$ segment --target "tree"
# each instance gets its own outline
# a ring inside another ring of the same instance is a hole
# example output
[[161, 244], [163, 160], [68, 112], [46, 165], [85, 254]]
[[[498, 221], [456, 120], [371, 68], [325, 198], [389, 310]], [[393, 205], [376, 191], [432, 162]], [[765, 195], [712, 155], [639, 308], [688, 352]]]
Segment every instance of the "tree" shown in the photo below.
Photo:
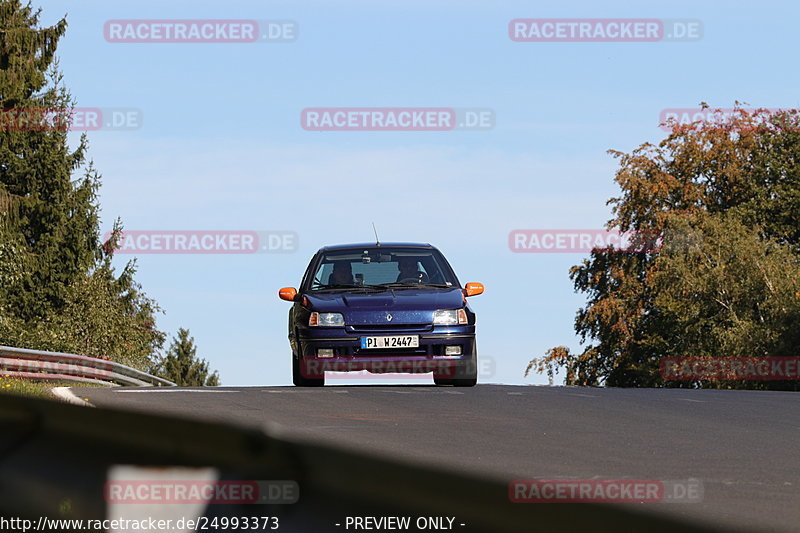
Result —
[[[671, 335], [663, 334], [662, 338], [669, 341], [658, 347], [658, 353], [668, 356], [717, 357], [742, 357], [796, 356], [800, 340], [800, 257], [787, 246], [772, 238], [762, 236], [764, 230], [745, 225], [734, 209], [727, 212], [699, 217], [695, 220], [677, 219], [670, 224], [675, 235], [683, 235], [689, 238], [668, 238], [657, 260], [650, 282], [655, 296], [654, 305], [669, 320]], [[797, 382], [712, 382], [703, 386], [724, 388], [744, 388], [797, 389]]]
[[663, 248], [622, 253], [611, 249], [595, 249], [584, 263], [572, 267], [570, 275], [576, 290], [588, 294], [588, 304], [577, 312], [575, 328], [586, 348], [580, 354], [563, 347], [553, 348], [528, 366], [539, 371], [566, 368], [568, 385], [652, 386], [665, 385], [659, 374], [659, 360], [665, 356], [698, 356], [698, 350], [716, 357], [741, 355], [757, 356], [796, 353], [800, 345], [798, 337], [789, 331], [797, 312], [797, 262], [800, 243], [800, 117], [797, 112], [747, 111], [737, 105], [732, 117], [725, 124], [672, 124], [672, 133], [657, 146], [646, 143], [629, 154], [611, 151], [621, 162], [615, 179], [623, 194], [611, 200], [614, 216], [606, 226], [610, 229], [662, 235]]
[[197, 349], [194, 343], [194, 338], [189, 336], [189, 330], [179, 328], [177, 336], [173, 340], [165, 357], [160, 361], [155, 370], [160, 377], [172, 381], [180, 386], [220, 386], [218, 373], [209, 374], [209, 363], [203, 359], [198, 359], [196, 355]]
[[0, 188], [0, 340], [3, 336], [1, 332], [11, 327], [13, 320], [9, 317], [7, 300], [6, 295], [19, 288], [25, 274], [23, 256], [25, 250], [9, 223], [12, 213], [13, 207], [10, 197]]
[[98, 183], [97, 174], [88, 169], [81, 178], [73, 182], [72, 173], [84, 166], [87, 143], [85, 135], [73, 151], [66, 142], [73, 101], [61, 82], [55, 59], [56, 45], [67, 29], [65, 19], [48, 28], [39, 28], [39, 11], [33, 11], [29, 5], [21, 6], [18, 0], [0, 2], [0, 62], [3, 72], [0, 82], [0, 107], [3, 112], [3, 128], [0, 137], [0, 184], [16, 203], [17, 227], [30, 254], [22, 290], [8, 295], [21, 319], [34, 319], [64, 304], [67, 287], [81, 277], [92, 265], [97, 237], [97, 207], [95, 200]]
[[[84, 134], [73, 151], [66, 142], [75, 103], [62, 83], [55, 54], [59, 39], [65, 34], [67, 24], [64, 18], [51, 27], [39, 27], [39, 12], [15, 0], [1, 0], [0, 9], [0, 199], [0, 343], [39, 349], [54, 349], [113, 359], [144, 369], [152, 365], [152, 358], [162, 345], [165, 335], [154, 327], [158, 305], [144, 295], [134, 278], [136, 262], [129, 262], [118, 276], [111, 265], [114, 246], [103, 246], [99, 238], [99, 206], [97, 196], [101, 177], [86, 158], [88, 142]], [[118, 239], [122, 227], [118, 220], [113, 239]]]

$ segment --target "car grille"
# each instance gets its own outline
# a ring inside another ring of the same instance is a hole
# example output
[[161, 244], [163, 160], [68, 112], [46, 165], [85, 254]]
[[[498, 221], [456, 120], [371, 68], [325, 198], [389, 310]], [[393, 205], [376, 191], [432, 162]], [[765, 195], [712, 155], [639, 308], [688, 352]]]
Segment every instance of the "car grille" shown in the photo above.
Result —
[[379, 325], [362, 325], [348, 326], [346, 331], [354, 333], [378, 334], [383, 333], [391, 334], [398, 333], [423, 333], [432, 331], [433, 329], [432, 325], [418, 324], [383, 324]]
[[412, 355], [417, 355], [424, 356], [431, 355], [430, 353], [429, 347], [423, 346], [417, 348], [404, 348], [382, 349], [369, 349], [353, 348], [353, 355], [357, 356], [384, 357], [398, 357]]

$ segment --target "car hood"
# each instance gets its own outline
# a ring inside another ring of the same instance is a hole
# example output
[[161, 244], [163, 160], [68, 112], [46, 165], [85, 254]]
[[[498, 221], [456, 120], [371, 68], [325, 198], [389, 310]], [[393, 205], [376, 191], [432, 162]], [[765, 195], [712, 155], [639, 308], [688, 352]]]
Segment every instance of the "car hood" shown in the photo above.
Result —
[[376, 322], [375, 317], [379, 315], [382, 321], [387, 312], [392, 314], [395, 323], [415, 324], [430, 323], [433, 311], [441, 309], [456, 309], [464, 307], [464, 297], [461, 288], [450, 289], [414, 289], [388, 290], [379, 292], [359, 291], [345, 291], [311, 294], [306, 294], [312, 310], [322, 312], [338, 312], [344, 314], [349, 324], [371, 324]]

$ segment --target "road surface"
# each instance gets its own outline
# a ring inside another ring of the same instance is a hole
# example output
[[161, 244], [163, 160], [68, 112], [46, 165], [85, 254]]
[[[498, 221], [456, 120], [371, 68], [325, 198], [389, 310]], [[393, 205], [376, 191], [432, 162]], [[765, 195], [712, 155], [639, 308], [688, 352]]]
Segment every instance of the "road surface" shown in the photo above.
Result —
[[781, 392], [654, 389], [613, 389], [525, 386], [480, 385], [474, 388], [419, 386], [358, 386], [315, 388], [269, 387], [188, 389], [176, 388], [76, 388], [74, 393], [99, 407], [116, 407], [259, 426], [265, 425], [292, 438], [331, 443], [368, 453], [375, 453], [509, 481], [522, 478], [595, 479], [700, 480], [704, 489], [701, 503], [647, 504], [653, 511], [747, 530], [800, 531], [800, 398], [796, 393]]

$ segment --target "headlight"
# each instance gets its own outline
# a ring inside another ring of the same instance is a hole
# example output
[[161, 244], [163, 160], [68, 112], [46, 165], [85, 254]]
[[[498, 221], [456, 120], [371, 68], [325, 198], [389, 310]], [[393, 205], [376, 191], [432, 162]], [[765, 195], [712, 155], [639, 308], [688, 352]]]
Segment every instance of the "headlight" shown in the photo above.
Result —
[[345, 324], [343, 316], [341, 313], [324, 313], [312, 312], [309, 319], [309, 326], [344, 326]]
[[460, 309], [456, 310], [440, 310], [434, 311], [433, 320], [433, 325], [446, 325], [467, 324], [468, 322], [466, 313], [464, 309]]

